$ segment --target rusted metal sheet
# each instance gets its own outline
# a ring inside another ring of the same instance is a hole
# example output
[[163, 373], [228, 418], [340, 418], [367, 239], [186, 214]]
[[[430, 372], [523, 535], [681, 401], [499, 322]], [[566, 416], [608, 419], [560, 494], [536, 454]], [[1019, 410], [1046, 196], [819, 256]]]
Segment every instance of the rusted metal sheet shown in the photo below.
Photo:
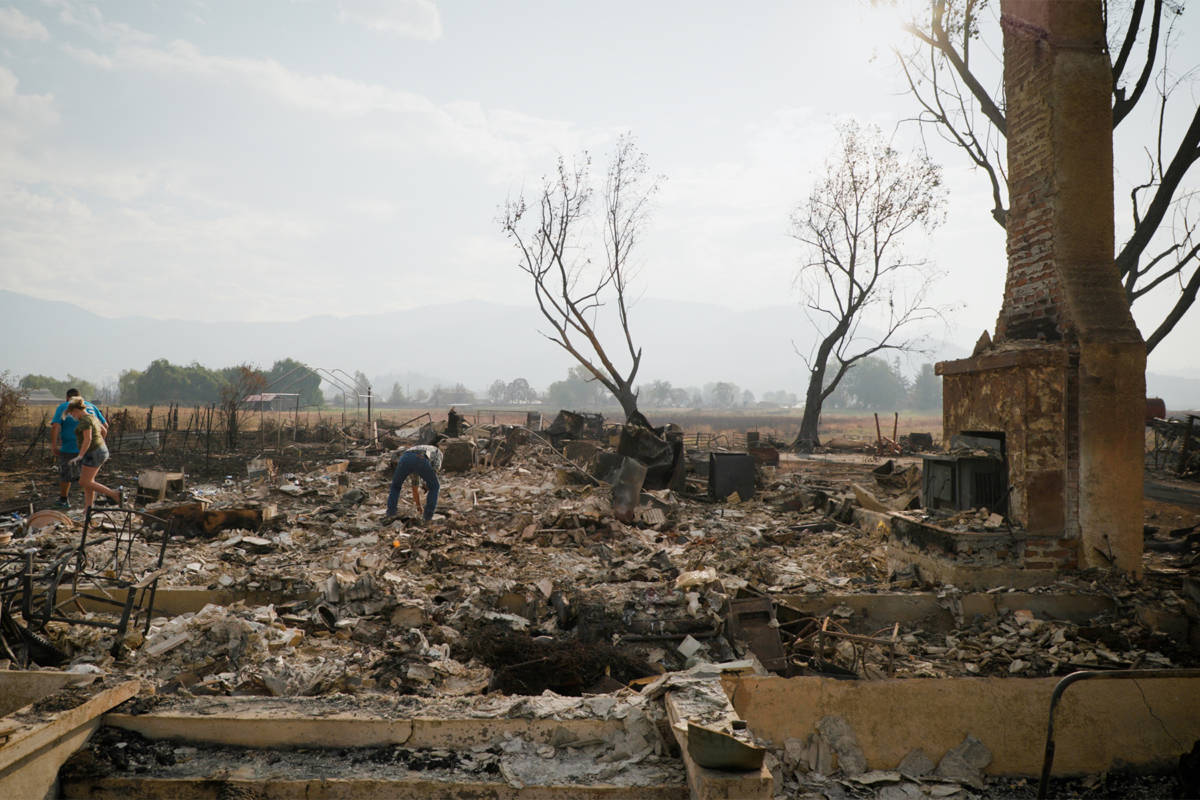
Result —
[[774, 672], [786, 673], [788, 665], [786, 656], [781, 642], [772, 601], [764, 597], [731, 600], [728, 618], [728, 632], [731, 637], [744, 641], [765, 668]]

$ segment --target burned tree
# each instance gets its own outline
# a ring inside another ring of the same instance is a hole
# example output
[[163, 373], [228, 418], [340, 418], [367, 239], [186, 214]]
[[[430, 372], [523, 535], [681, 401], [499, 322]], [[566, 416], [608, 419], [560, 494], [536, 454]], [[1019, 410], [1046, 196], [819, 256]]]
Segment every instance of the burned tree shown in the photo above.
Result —
[[805, 246], [806, 258], [797, 276], [807, 317], [818, 335], [808, 354], [796, 349], [809, 370], [805, 409], [795, 447], [807, 451], [819, 444], [818, 426], [822, 405], [854, 364], [881, 351], [914, 350], [918, 340], [908, 335], [913, 323], [937, 316], [939, 312], [924, 302], [933, 273], [926, 261], [907, 259], [902, 244], [913, 229], [931, 230], [942, 221], [943, 194], [939, 168], [925, 156], [902, 157], [875, 128], [863, 128], [851, 121], [839, 127], [839, 144], [827, 162], [825, 174], [792, 216], [792, 236]]
[[262, 392], [267, 382], [261, 372], [244, 364], [226, 370], [226, 379], [220, 390], [220, 413], [226, 427], [227, 445], [231, 450], [236, 449], [238, 440], [240, 415], [242, 405], [251, 394]]
[[[543, 178], [541, 190], [531, 204], [523, 196], [506, 204], [500, 223], [520, 253], [519, 268], [530, 277], [539, 309], [553, 332], [541, 334], [567, 352], [620, 403], [628, 423], [650, 426], [638, 409], [634, 385], [643, 352], [634, 342], [629, 319], [629, 286], [636, 268], [631, 258], [647, 218], [650, 201], [662, 179], [649, 175], [646, 160], [629, 135], [620, 137], [606, 174], [600, 220], [594, 219], [594, 200], [590, 177], [590, 159], [586, 153], [570, 165], [560, 156], [554, 175]], [[618, 366], [601, 337], [598, 326], [603, 307], [614, 304], [622, 343], [630, 358], [626, 370]], [[603, 262], [593, 261], [591, 254], [598, 246], [603, 252]], [[590, 240], [592, 227], [600, 228], [599, 245]]]
[[[1115, 135], [1123, 122], [1143, 116], [1145, 125], [1127, 124], [1145, 158], [1144, 172], [1116, 169], [1117, 190], [1127, 192], [1129, 215], [1123, 244], [1118, 240], [1116, 262], [1130, 305], [1154, 292], [1167, 300], [1166, 310], [1145, 336], [1147, 352], [1152, 352], [1192, 307], [1200, 290], [1200, 207], [1195, 202], [1194, 186], [1186, 179], [1200, 159], [1200, 108], [1195, 101], [1196, 64], [1180, 66], [1171, 57], [1180, 51], [1176, 26], [1185, 8], [1180, 0], [1102, 2], [1108, 34], [1108, 51], [1112, 69], [1112, 124]], [[1008, 22], [989, 0], [931, 0], [918, 6], [928, 15], [905, 24], [916, 47], [895, 52], [919, 111], [916, 121], [958, 147], [989, 182], [992, 201], [991, 215], [1003, 227], [1007, 221], [1009, 192], [1005, 153], [1007, 110], [998, 79], [998, 48], [983, 45], [992, 32]], [[1022, 36], [1043, 37], [1044, 31], [1021, 29]]]
[[24, 403], [26, 390], [12, 380], [8, 372], [0, 372], [0, 457], [4, 454], [8, 441], [9, 433], [13, 423]]

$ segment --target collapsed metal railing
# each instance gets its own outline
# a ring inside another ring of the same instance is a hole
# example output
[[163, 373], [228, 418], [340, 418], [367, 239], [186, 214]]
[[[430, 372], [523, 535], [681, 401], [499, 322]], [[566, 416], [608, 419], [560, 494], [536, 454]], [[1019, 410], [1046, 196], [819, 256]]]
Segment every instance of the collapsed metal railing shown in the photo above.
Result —
[[1156, 469], [1171, 469], [1181, 476], [1191, 470], [1200, 469], [1200, 415], [1188, 414], [1185, 419], [1169, 418], [1155, 418], [1146, 423], [1153, 433], [1153, 445], [1150, 451], [1150, 460]]
[[[6, 656], [19, 666], [63, 664], [69, 658], [44, 635], [48, 623], [57, 622], [114, 630], [111, 654], [118, 656], [130, 627], [141, 625], [143, 635], [148, 631], [159, 579], [167, 571], [163, 565], [176, 522], [130, 508], [91, 508], [85, 515], [78, 543], [46, 553], [34, 547], [0, 550], [0, 656]], [[85, 604], [111, 612], [95, 614]]]
[[1049, 778], [1051, 773], [1055, 752], [1054, 724], [1056, 708], [1066, 690], [1073, 684], [1086, 680], [1100, 680], [1154, 678], [1200, 678], [1200, 669], [1136, 669], [1132, 670], [1110, 670], [1106, 671], [1084, 670], [1071, 673], [1057, 683], [1052, 693], [1049, 708], [1048, 721], [1044, 757], [1037, 795], [1038, 800], [1046, 800]]

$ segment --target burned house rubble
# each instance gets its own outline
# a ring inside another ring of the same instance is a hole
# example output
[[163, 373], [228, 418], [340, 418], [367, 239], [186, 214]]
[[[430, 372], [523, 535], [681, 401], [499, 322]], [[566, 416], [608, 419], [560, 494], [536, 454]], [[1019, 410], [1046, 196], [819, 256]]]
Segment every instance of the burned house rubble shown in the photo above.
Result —
[[[546, 430], [478, 424], [438, 443], [447, 454], [443, 498], [429, 525], [409, 506], [387, 523], [382, 510], [397, 452], [412, 443], [436, 440], [443, 423], [352, 441], [248, 457], [237, 475], [163, 479], [154, 468], [139, 471], [150, 502], [130, 509], [38, 513], [11, 527], [3, 575], [5, 675], [62, 676], [42, 698], [9, 710], [9, 741], [17, 745], [89, 706], [90, 738], [57, 760], [59, 797], [188, 796], [202, 783], [300, 794], [335, 777], [374, 786], [381, 796], [459, 796], [470, 787], [491, 796], [606, 796], [851, 797], [979, 797], [1001, 786], [1032, 791], [1037, 764], [978, 718], [926, 720], [932, 730], [883, 737], [854, 702], [826, 704], [795, 699], [762, 705], [775, 680], [797, 688], [939, 683], [949, 695], [1026, 684], [1031, 723], [1044, 719], [1046, 694], [1060, 676], [1079, 670], [1187, 670], [1200, 666], [1195, 549], [1150, 552], [1141, 582], [1105, 570], [1065, 571], [1039, 586], [966, 589], [892, 555], [914, 535], [896, 521], [978, 538], [1013, 535], [1012, 520], [988, 509], [924, 507], [920, 454], [780, 454], [768, 439], [740, 452], [690, 447], [682, 431], [636, 432], [598, 420], [586, 431], [566, 414]], [[1194, 723], [1174, 719], [1196, 703], [1160, 707], [1185, 678], [1160, 678], [1151, 703], [1181, 742], [1198, 738]], [[1063, 775], [1103, 772], [1131, 752], [1075, 752], [1061, 744]], [[795, 701], [824, 711], [809, 723], [779, 717]], [[0, 778], [19, 788], [23, 771], [10, 761]], [[1160, 742], [1140, 763], [1162, 765]], [[1165, 534], [1188, 543], [1187, 530]]]
[[[600, 415], [563, 410], [549, 425], [472, 424], [462, 414], [416, 427], [359, 421], [320, 441], [267, 442], [198, 468], [166, 457], [117, 458], [110, 471], [136, 490], [136, 505], [63, 512], [33, 501], [50, 474], [5, 473], [14, 514], [0, 524], [0, 797], [27, 798], [767, 798], [1200, 797], [1200, 493], [1176, 479], [1189, 471], [1193, 422], [1152, 424], [1153, 452], [1143, 422], [1145, 352], [1113, 266], [1110, 78], [1100, 3], [1001, 0], [1009, 154], [1008, 278], [999, 319], [968, 358], [938, 364], [944, 387], [942, 442], [927, 434], [881, 435], [863, 451], [793, 455], [757, 432], [736, 443], [670, 426], [609, 425]], [[436, 516], [423, 521], [418, 490], [386, 519], [385, 504], [398, 453], [419, 442], [441, 448], [445, 477]]]

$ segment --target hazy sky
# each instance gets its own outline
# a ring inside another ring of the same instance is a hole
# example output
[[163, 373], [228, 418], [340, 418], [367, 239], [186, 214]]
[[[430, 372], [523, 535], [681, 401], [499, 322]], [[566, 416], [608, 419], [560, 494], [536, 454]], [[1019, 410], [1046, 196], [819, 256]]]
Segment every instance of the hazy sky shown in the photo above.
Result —
[[[504, 199], [536, 184], [558, 154], [590, 149], [602, 167], [616, 135], [631, 130], [656, 171], [667, 177], [644, 241], [639, 289], [644, 295], [715, 302], [739, 309], [798, 302], [791, 282], [800, 253], [787, 234], [789, 212], [805, 194], [832, 143], [832, 122], [852, 116], [891, 129], [912, 110], [884, 47], [902, 34], [890, 19], [853, 0], [766, 0], [740, 6], [726, 2], [459, 0], [153, 0], [93, 3], [80, 0], [28, 0], [0, 7], [0, 288], [76, 303], [96, 313], [215, 320], [277, 320], [386, 311], [471, 298], [530, 305], [531, 317], [513, 323], [536, 325], [529, 289], [495, 220]], [[1004, 281], [1004, 233], [988, 218], [985, 185], [952, 150], [940, 150], [951, 200], [949, 220], [926, 246], [948, 275], [935, 300], [960, 304], [948, 336], [970, 346], [983, 328], [993, 329]], [[1199, 370], [1200, 310], [1151, 358], [1151, 369], [1186, 374]]]

